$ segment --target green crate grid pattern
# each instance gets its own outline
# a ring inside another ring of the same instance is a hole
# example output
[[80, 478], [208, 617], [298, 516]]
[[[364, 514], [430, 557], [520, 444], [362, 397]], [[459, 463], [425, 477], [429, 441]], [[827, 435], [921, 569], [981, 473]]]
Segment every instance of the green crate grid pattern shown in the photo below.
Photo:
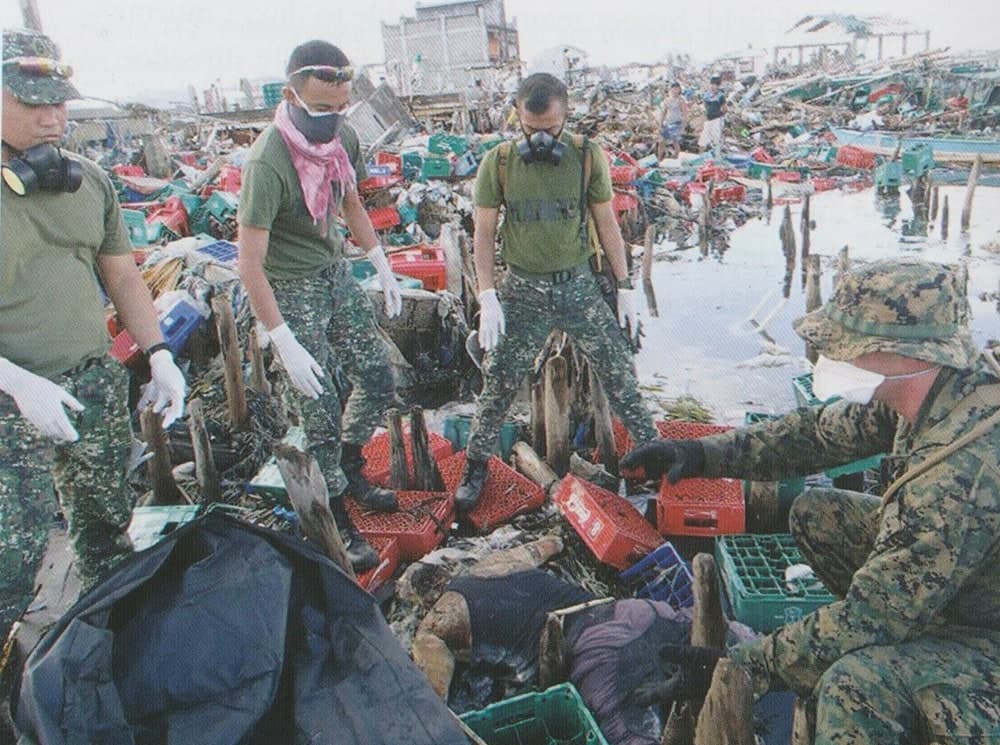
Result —
[[818, 608], [833, 602], [834, 598], [816, 578], [795, 582], [796, 589], [790, 591], [783, 576], [787, 566], [804, 563], [791, 535], [787, 534], [768, 535], [729, 535], [717, 537], [715, 548], [716, 559], [731, 607], [737, 620], [762, 633], [768, 633], [788, 623], [798, 620]]
[[523, 694], [491, 705], [480, 711], [463, 714], [460, 718], [489, 745], [609, 745], [574, 686], [569, 683], [564, 683], [540, 692]]

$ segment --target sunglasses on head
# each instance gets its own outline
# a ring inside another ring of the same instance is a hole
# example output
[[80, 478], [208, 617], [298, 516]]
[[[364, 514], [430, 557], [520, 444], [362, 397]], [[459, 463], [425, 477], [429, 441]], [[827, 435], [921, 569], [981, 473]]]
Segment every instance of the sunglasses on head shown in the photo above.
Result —
[[299, 68], [288, 75], [290, 79], [298, 75], [308, 75], [326, 83], [339, 83], [351, 81], [354, 74], [354, 70], [352, 66], [308, 65]]
[[71, 66], [50, 58], [40, 57], [16, 57], [3, 61], [3, 69], [17, 68], [23, 74], [36, 77], [58, 77], [66, 79], [72, 76], [73, 71]]

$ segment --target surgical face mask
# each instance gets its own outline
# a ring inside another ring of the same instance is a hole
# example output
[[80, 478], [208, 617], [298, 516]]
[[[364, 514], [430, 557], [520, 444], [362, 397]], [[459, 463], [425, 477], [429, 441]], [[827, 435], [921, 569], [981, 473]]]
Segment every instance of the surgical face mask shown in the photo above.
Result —
[[43, 143], [26, 149], [2, 167], [3, 180], [14, 193], [20, 196], [25, 196], [41, 190], [52, 192], [75, 192], [80, 188], [82, 181], [82, 168], [78, 162], [64, 156], [58, 148], [48, 143]]
[[940, 364], [915, 372], [888, 376], [866, 370], [846, 362], [832, 360], [820, 355], [813, 370], [813, 392], [819, 400], [826, 401], [838, 397], [855, 403], [864, 404], [870, 403], [877, 388], [885, 381], [906, 379], [921, 376], [939, 370]]
[[547, 131], [541, 130], [529, 135], [525, 132], [525, 139], [518, 143], [518, 152], [524, 163], [543, 162], [552, 162], [555, 166], [559, 164], [566, 151], [566, 145], [559, 141], [559, 135], [553, 135]]
[[327, 143], [333, 140], [338, 134], [343, 118], [342, 114], [335, 112], [313, 112], [301, 99], [295, 89], [291, 88], [293, 94], [299, 105], [288, 107], [291, 120], [295, 126], [310, 143]]

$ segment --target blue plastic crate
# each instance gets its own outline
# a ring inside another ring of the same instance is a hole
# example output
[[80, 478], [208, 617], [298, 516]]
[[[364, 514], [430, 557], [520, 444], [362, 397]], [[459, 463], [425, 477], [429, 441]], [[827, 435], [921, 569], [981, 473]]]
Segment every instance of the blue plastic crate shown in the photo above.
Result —
[[231, 242], [223, 240], [218, 240], [206, 245], [202, 246], [195, 250], [210, 257], [217, 263], [231, 266], [235, 266], [238, 261], [238, 246]]
[[620, 573], [620, 578], [633, 588], [636, 597], [668, 602], [675, 609], [693, 606], [692, 573], [687, 563], [668, 540], [654, 551], [648, 554], [637, 563]]
[[175, 305], [169, 312], [160, 319], [160, 326], [166, 343], [175, 354], [179, 354], [192, 334], [205, 320], [197, 308], [183, 300]]

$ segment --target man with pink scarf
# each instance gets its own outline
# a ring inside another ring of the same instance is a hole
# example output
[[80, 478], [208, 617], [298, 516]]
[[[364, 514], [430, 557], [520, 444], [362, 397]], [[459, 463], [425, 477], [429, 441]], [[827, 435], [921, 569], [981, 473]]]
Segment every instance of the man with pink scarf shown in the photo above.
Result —
[[[317, 460], [329, 486], [331, 507], [356, 572], [375, 566], [379, 557], [352, 524], [343, 503], [347, 492], [367, 509], [391, 511], [398, 507], [395, 493], [370, 485], [361, 473], [365, 462], [360, 449], [383, 420], [384, 411], [397, 403], [387, 344], [379, 333], [371, 303], [351, 273], [350, 262], [343, 256], [343, 238], [337, 226], [337, 214], [343, 215], [354, 241], [359, 243], [378, 272], [390, 318], [401, 311], [401, 293], [357, 191], [357, 181], [366, 175], [357, 134], [342, 122], [349, 101], [353, 71], [345, 54], [333, 45], [316, 39], [295, 48], [287, 66], [288, 81], [273, 122], [254, 143], [244, 168], [239, 213], [239, 271], [257, 319], [266, 327], [298, 402], [310, 452]], [[338, 386], [337, 370], [342, 367], [352, 387], [349, 393]]]

